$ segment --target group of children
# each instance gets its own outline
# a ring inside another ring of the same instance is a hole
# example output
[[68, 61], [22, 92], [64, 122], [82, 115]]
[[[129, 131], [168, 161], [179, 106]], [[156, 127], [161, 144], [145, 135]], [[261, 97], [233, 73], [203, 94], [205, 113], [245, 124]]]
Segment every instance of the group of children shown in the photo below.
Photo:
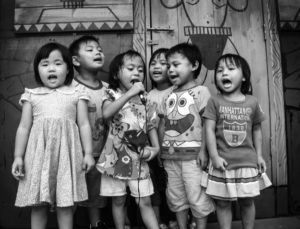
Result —
[[[251, 87], [249, 66], [245, 59], [231, 53], [220, 57], [216, 64], [214, 81], [220, 94], [211, 96], [207, 87], [198, 84], [196, 80], [200, 72], [202, 63], [201, 54], [197, 46], [183, 42], [168, 49], [159, 49], [154, 52], [149, 63], [149, 75], [154, 88], [147, 94], [143, 83], [146, 76], [146, 66], [142, 57], [137, 51], [129, 50], [114, 57], [109, 66], [109, 84], [97, 79], [99, 71], [103, 66], [105, 57], [97, 39], [92, 36], [82, 36], [71, 44], [69, 48], [57, 43], [48, 43], [40, 48], [34, 59], [34, 71], [36, 82], [41, 86], [34, 89], [26, 89], [20, 100], [22, 107], [22, 116], [17, 130], [12, 174], [19, 181], [19, 185], [15, 205], [21, 207], [30, 206], [32, 210], [31, 215], [31, 228], [36, 229], [46, 228], [49, 207], [56, 210], [59, 229], [73, 229], [73, 216], [76, 205], [88, 207], [91, 228], [103, 228], [100, 209], [106, 206], [108, 196], [112, 198], [112, 213], [116, 229], [124, 229], [126, 218], [126, 197], [128, 190], [137, 203], [145, 226], [150, 229], [166, 229], [161, 224], [159, 208], [161, 201], [160, 196], [165, 194], [169, 209], [175, 213], [179, 229], [187, 229], [189, 210], [198, 229], [206, 228], [208, 214], [216, 210], [220, 228], [225, 229], [231, 228], [232, 215], [231, 206], [232, 201], [238, 201], [240, 205], [243, 228], [247, 229], [254, 228], [255, 210], [253, 198], [258, 195], [261, 189], [271, 185], [265, 174], [266, 165], [262, 155], [262, 142], [261, 123], [265, 117], [256, 98], [248, 94]], [[74, 79], [73, 67], [79, 73]]]

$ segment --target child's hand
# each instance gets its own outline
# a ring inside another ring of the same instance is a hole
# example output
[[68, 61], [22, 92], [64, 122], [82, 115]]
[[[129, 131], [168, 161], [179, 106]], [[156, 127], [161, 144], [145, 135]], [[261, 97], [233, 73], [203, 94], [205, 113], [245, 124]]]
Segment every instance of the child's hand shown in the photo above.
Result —
[[15, 179], [19, 180], [23, 178], [24, 176], [24, 163], [22, 158], [20, 157], [16, 157], [12, 165], [12, 170], [11, 172]]
[[258, 167], [259, 173], [262, 173], [266, 171], [266, 165], [265, 161], [262, 156], [258, 156]]
[[128, 92], [132, 97], [140, 93], [140, 92], [144, 92], [145, 90], [144, 86], [142, 82], [135, 82], [132, 86], [128, 91]]
[[146, 146], [142, 152], [141, 151], [140, 158], [143, 159], [145, 161], [149, 161], [151, 160], [157, 155], [158, 151], [156, 148], [148, 146]]
[[201, 167], [203, 170], [207, 168], [208, 162], [208, 157], [206, 153], [207, 152], [201, 151], [200, 151], [197, 157], [196, 161], [199, 166], [201, 166]]
[[216, 169], [218, 169], [222, 171], [225, 171], [226, 169], [226, 167], [228, 164], [225, 159], [219, 156], [215, 156], [217, 157], [211, 158], [213, 167]]
[[83, 162], [82, 169], [87, 173], [92, 169], [95, 164], [95, 161], [92, 155], [90, 154], [86, 154], [83, 159]]

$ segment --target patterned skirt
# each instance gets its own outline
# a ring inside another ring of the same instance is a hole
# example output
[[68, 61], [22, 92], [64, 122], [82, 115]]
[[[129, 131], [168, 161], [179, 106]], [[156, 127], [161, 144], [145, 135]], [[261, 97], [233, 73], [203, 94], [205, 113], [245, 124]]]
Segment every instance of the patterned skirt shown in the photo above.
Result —
[[210, 162], [208, 173], [204, 172], [202, 177], [201, 186], [206, 187], [206, 193], [215, 199], [234, 201], [240, 198], [254, 197], [259, 195], [261, 190], [271, 186], [271, 182], [268, 177], [266, 173], [259, 173], [258, 169], [254, 168], [241, 168], [223, 171], [213, 168]]

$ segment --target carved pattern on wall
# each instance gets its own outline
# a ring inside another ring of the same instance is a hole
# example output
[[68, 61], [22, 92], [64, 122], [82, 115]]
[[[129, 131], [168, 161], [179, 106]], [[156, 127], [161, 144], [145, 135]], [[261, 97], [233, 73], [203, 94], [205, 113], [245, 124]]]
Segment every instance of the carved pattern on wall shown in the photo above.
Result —
[[38, 33], [61, 32], [95, 31], [127, 30], [133, 30], [133, 0], [116, 1], [105, 1], [97, 0], [93, 1], [77, 0], [45, 0], [41, 1], [35, 0], [28, 1], [20, 0], [16, 0], [14, 23], [14, 29], [16, 33]]

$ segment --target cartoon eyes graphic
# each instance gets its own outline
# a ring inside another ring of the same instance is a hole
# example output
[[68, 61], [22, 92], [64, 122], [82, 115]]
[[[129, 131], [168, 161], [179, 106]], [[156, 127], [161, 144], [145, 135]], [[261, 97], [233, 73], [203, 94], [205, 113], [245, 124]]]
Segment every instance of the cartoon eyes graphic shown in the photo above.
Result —
[[187, 102], [186, 98], [181, 98], [178, 103], [179, 105], [179, 107], [184, 107], [185, 106]]

